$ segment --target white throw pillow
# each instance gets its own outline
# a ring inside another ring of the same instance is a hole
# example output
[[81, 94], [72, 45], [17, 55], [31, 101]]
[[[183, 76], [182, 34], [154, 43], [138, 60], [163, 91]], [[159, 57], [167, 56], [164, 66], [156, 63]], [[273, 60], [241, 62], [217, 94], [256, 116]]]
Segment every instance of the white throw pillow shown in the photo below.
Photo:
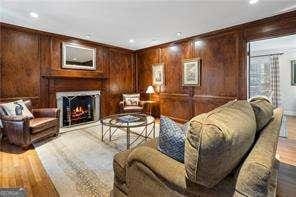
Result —
[[11, 116], [15, 116], [16, 115], [15, 110], [15, 109], [17, 105], [18, 104], [22, 106], [23, 107], [22, 114], [23, 116], [31, 118], [34, 118], [33, 114], [30, 111], [25, 104], [23, 100], [19, 100], [17, 101], [6, 103], [1, 104], [3, 108], [7, 114], [7, 115]]
[[123, 94], [123, 99], [125, 103], [125, 105], [130, 106], [135, 106], [139, 105], [140, 99], [140, 94]]

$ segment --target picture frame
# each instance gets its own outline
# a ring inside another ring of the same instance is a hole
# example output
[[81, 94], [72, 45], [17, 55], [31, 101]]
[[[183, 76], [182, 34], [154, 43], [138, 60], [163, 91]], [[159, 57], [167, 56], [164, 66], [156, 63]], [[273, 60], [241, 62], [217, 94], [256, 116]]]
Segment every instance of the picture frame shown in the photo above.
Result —
[[91, 70], [96, 70], [96, 49], [91, 47], [86, 46], [74, 43], [63, 42], [62, 45], [62, 68], [69, 69]]
[[162, 63], [158, 63], [160, 64], [156, 64], [152, 65], [152, 79], [153, 85], [164, 85], [165, 81], [164, 70], [164, 64]]
[[195, 58], [191, 59], [185, 59], [183, 60], [182, 77], [182, 85], [185, 86], [200, 86], [201, 76], [200, 72], [201, 66], [201, 59], [199, 58]]
[[296, 86], [296, 60], [291, 60], [291, 84], [292, 86]]

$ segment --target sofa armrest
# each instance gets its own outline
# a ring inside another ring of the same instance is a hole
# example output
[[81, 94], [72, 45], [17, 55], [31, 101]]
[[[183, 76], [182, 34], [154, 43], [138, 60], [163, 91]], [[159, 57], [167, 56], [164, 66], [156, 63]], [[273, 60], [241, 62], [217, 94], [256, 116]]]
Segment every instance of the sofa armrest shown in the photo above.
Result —
[[[130, 153], [128, 158], [127, 171], [127, 179], [128, 187], [134, 188], [143, 187], [143, 189], [139, 188], [138, 190], [145, 191], [150, 190], [148, 187], [146, 188], [145, 184], [139, 184], [139, 180], [135, 180], [135, 177], [140, 177], [144, 175], [149, 176], [149, 180], [154, 180], [152, 184], [155, 184], [161, 187], [161, 185], [165, 185], [173, 191], [177, 191], [181, 192], [186, 189], [186, 182], [185, 169], [184, 164], [177, 161], [165, 155], [158, 150], [147, 147], [138, 147]], [[153, 192], [154, 188], [151, 188], [150, 192], [147, 193]], [[141, 175], [138, 174], [141, 173]]]
[[38, 109], [34, 109], [32, 110], [33, 112], [34, 117], [38, 118], [39, 117], [48, 117], [59, 118], [59, 116], [60, 110], [56, 108], [42, 108]]
[[30, 119], [29, 117], [19, 116], [6, 116], [4, 115], [0, 118], [2, 119], [3, 129], [4, 132], [7, 136], [10, 142], [11, 143], [24, 147], [30, 146], [31, 142], [30, 126], [29, 125]]
[[120, 101], [119, 104], [120, 107], [123, 108], [125, 104], [124, 105], [124, 101]]
[[31, 118], [20, 115], [17, 115], [13, 116], [2, 115], [1, 117], [2, 121], [7, 122], [26, 122], [26, 120], [31, 120], [29, 119]]
[[140, 101], [139, 104], [139, 106], [144, 107], [144, 106], [146, 103], [146, 101]]

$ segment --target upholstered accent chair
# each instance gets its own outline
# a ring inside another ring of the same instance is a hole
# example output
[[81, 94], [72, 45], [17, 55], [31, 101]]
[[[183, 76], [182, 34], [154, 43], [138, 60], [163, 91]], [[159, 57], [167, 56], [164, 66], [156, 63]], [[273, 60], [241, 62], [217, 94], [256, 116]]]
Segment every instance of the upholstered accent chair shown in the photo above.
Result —
[[[7, 115], [4, 110], [1, 109], [1, 118], [3, 126], [3, 132], [7, 137], [10, 143], [20, 146], [23, 148], [27, 148], [34, 142], [48, 137], [57, 135], [59, 131], [59, 110], [56, 108], [52, 108], [32, 109], [31, 101], [27, 100], [25, 103], [26, 107], [30, 110], [34, 117], [32, 118], [20, 115], [12, 116]], [[2, 108], [1, 105], [0, 103], [0, 108]]]
[[120, 106], [120, 112], [123, 113], [139, 113], [143, 112], [144, 101], [141, 101], [140, 98], [140, 94], [136, 93], [137, 94], [124, 94], [122, 95], [123, 99], [119, 104]]

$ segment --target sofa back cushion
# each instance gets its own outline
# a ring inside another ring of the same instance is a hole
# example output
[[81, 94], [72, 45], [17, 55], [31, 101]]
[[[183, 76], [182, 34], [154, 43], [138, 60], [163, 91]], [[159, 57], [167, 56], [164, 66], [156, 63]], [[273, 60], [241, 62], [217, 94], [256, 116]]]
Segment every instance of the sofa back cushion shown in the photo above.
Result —
[[135, 106], [139, 105], [140, 99], [140, 94], [123, 94], [123, 100], [126, 106]]
[[231, 172], [236, 167], [252, 145], [255, 137], [256, 129], [256, 122], [253, 110], [249, 102], [245, 101], [231, 101], [231, 102], [208, 113], [197, 116], [191, 119], [185, 142], [185, 166], [187, 178], [191, 181], [210, 188], [214, 186]]
[[274, 107], [273, 106], [270, 102], [270, 101], [264, 98], [260, 97], [256, 98], [253, 98], [250, 102], [255, 114], [257, 127], [257, 131], [259, 131], [263, 129], [268, 123], [272, 118], [273, 116]]

